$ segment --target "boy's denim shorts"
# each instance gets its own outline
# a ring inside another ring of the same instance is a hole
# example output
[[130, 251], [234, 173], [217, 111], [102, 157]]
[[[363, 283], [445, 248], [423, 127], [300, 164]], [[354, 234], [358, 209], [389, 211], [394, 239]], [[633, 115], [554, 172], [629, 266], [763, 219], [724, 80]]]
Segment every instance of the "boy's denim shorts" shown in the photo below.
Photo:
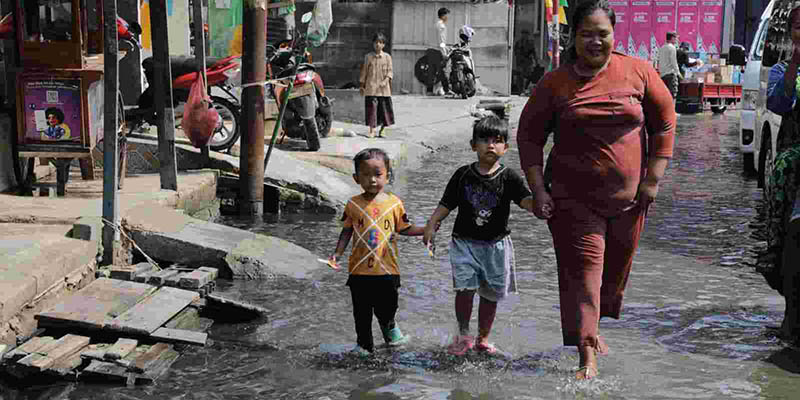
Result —
[[493, 242], [474, 240], [452, 237], [449, 251], [453, 277], [453, 285], [455, 290], [476, 290], [480, 296], [495, 302], [505, 298], [509, 293], [516, 292], [515, 262], [513, 244], [509, 235], [500, 240]]

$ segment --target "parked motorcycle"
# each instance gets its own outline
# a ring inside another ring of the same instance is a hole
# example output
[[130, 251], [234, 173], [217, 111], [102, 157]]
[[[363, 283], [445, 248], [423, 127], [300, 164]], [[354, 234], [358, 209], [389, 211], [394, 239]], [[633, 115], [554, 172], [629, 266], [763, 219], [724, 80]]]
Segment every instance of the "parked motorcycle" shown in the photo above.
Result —
[[449, 49], [448, 59], [451, 67], [449, 79], [451, 91], [465, 99], [474, 96], [476, 92], [476, 79], [473, 59], [471, 51], [469, 47], [474, 31], [471, 27], [464, 25], [459, 32], [460, 43], [453, 46]]
[[[215, 151], [225, 151], [234, 145], [240, 136], [240, 116], [238, 102], [228, 82], [232, 75], [231, 71], [240, 67], [240, 59], [237, 55], [223, 58], [215, 57], [206, 57], [206, 80], [212, 106], [216, 109], [220, 116], [220, 122], [215, 130], [209, 143], [210, 148]], [[182, 118], [182, 105], [187, 101], [191, 85], [196, 80], [199, 73], [199, 67], [194, 57], [178, 56], [170, 56], [172, 84], [172, 96], [176, 125]], [[154, 61], [152, 57], [148, 57], [141, 62], [149, 86], [140, 96], [137, 102], [139, 110], [145, 110], [152, 109], [154, 104]], [[228, 99], [211, 94], [214, 86], [227, 95]]]
[[[267, 64], [269, 77], [284, 82], [284, 84], [268, 85], [267, 91], [279, 104], [289, 80], [293, 80], [293, 87], [290, 93], [286, 109], [280, 123], [289, 138], [306, 139], [308, 150], [317, 151], [320, 147], [320, 137], [327, 137], [330, 133], [333, 117], [330, 99], [326, 96], [322, 78], [316, 71], [314, 65], [310, 63], [310, 53], [307, 48], [307, 38], [296, 30], [293, 39], [280, 42], [277, 47], [272, 45], [267, 45]], [[307, 23], [311, 16], [308, 12], [303, 18], [303, 22]]]

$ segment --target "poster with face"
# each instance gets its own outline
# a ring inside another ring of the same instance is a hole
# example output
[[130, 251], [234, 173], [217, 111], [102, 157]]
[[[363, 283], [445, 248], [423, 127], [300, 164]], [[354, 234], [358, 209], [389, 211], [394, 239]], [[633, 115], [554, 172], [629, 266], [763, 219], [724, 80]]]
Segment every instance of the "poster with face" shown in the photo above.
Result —
[[635, 54], [630, 54], [645, 60], [649, 60], [651, 56], [652, 39], [653, 31], [652, 8], [652, 2], [648, 0], [631, 0], [630, 10], [631, 18], [629, 27], [631, 36], [635, 46]]
[[678, 26], [677, 31], [680, 37], [680, 42], [688, 42], [690, 45], [690, 51], [694, 52], [697, 51], [698, 29], [698, 0], [679, 0], [677, 12]]
[[42, 79], [28, 79], [23, 82], [23, 100], [25, 108], [25, 143], [44, 143], [81, 144], [81, 79], [54, 79], [44, 78]]
[[723, 0], [702, 0], [699, 7], [699, 23], [697, 43], [697, 51], [703, 53], [718, 55], [721, 51], [722, 28], [722, 22], [724, 10]]
[[629, 54], [627, 49], [629, 32], [629, 2], [626, 0], [621, 1], [609, 1], [609, 4], [614, 11], [616, 18], [616, 22], [614, 28], [614, 50], [622, 53]]

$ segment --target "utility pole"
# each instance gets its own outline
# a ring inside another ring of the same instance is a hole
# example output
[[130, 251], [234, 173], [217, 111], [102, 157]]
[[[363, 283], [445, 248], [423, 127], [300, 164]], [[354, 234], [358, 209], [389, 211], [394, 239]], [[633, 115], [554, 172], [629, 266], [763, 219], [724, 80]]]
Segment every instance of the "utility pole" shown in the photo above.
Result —
[[117, 0], [104, 0], [103, 6], [104, 44], [104, 117], [103, 160], [103, 194], [102, 223], [103, 265], [111, 265], [116, 262], [117, 250], [120, 236], [117, 229], [119, 225], [118, 186], [118, 131], [119, 121], [117, 120], [118, 108], [124, 106], [117, 103], [119, 82], [118, 77], [118, 42], [116, 21], [117, 15]]
[[171, 67], [168, 41], [167, 3], [163, 1], [150, 1], [151, 34], [153, 50], [154, 72], [154, 105], [156, 113], [156, 121], [158, 136], [158, 143], [161, 189], [172, 190], [177, 190], [177, 167], [175, 147], [174, 122], [174, 111], [172, 105]]
[[263, 215], [264, 153], [265, 118], [264, 99], [264, 86], [266, 78], [266, 26], [267, 0], [243, 0], [243, 29], [242, 96], [242, 107], [243, 133], [241, 138], [239, 213], [243, 215]]

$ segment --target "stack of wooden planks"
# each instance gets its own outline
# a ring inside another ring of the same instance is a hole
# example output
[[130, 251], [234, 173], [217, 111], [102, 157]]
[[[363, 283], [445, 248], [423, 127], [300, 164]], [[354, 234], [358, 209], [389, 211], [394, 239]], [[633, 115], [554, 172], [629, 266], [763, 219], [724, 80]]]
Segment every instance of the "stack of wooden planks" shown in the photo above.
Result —
[[218, 276], [218, 269], [209, 267], [187, 268], [176, 266], [163, 269], [158, 269], [148, 263], [142, 263], [130, 266], [111, 266], [98, 270], [98, 277], [108, 277], [115, 279], [146, 283], [157, 286], [167, 286], [195, 291], [204, 297], [214, 291], [216, 287], [215, 280]]
[[50, 336], [36, 336], [4, 355], [3, 360], [6, 372], [19, 378], [24, 378], [45, 374], [54, 377], [85, 380], [89, 379], [124, 380], [128, 385], [153, 382], [170, 367], [179, 355], [169, 343], [141, 344], [136, 340], [128, 338], [120, 338], [114, 343], [104, 343], [90, 344], [91, 339], [86, 336], [66, 334], [57, 339]]

